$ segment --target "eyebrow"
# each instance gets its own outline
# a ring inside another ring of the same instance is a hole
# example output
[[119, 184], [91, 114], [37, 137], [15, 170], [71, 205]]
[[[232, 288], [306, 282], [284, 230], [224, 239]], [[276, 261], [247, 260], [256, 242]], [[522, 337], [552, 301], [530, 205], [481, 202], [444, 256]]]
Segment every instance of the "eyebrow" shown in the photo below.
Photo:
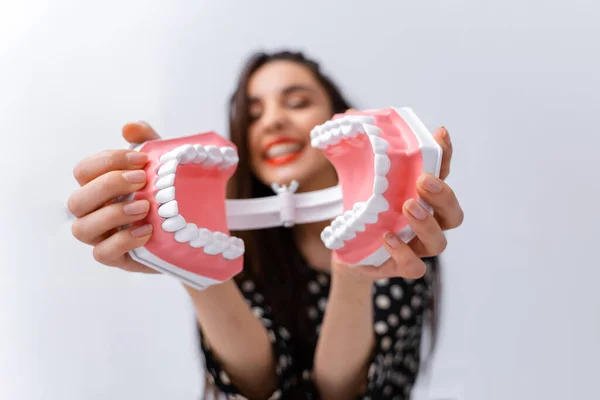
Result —
[[[300, 84], [293, 84], [295, 85], [290, 85], [281, 90], [281, 94], [286, 95], [296, 92], [315, 92], [315, 89], [309, 86], [304, 85]], [[247, 98], [249, 103], [253, 103], [259, 101], [259, 98], [251, 96]]]

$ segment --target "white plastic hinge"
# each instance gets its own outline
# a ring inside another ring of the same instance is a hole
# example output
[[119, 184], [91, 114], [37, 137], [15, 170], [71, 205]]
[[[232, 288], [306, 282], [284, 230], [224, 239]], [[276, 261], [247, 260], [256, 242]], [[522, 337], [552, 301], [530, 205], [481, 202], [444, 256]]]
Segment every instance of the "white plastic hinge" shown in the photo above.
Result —
[[296, 207], [294, 194], [297, 190], [299, 185], [297, 181], [293, 180], [289, 185], [280, 185], [274, 182], [271, 186], [272, 190], [278, 195], [280, 208], [280, 220], [283, 226], [289, 228], [295, 225], [296, 213]]

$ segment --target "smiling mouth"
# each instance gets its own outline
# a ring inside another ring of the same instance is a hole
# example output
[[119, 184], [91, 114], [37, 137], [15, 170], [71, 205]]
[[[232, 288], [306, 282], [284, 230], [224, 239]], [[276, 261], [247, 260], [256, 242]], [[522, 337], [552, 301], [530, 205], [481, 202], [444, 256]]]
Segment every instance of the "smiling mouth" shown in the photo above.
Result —
[[298, 158], [304, 149], [305, 146], [301, 143], [295, 142], [285, 141], [287, 142], [282, 142], [271, 145], [264, 153], [264, 158], [267, 163], [274, 166], [279, 166], [287, 164], [293, 161]]

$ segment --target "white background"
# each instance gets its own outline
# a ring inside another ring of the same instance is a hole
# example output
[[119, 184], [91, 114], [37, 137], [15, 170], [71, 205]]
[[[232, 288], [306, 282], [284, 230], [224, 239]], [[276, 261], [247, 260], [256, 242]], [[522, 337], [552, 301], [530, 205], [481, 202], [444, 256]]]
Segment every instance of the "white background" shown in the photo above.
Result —
[[264, 1], [30, 1], [0, 1], [0, 137], [2, 142], [0, 204], [0, 399], [196, 399], [201, 392], [202, 380], [192, 310], [183, 289], [168, 277], [132, 275], [95, 264], [90, 249], [71, 238], [64, 202], [75, 186], [71, 171], [77, 160], [104, 149], [124, 147], [119, 128], [128, 121], [146, 119], [167, 137], [213, 129], [226, 134], [226, 102], [244, 57], [253, 50], [286, 47], [305, 50], [320, 61], [360, 109], [410, 105], [430, 128], [446, 125], [454, 139], [455, 155], [449, 182], [456, 191], [467, 216], [463, 227], [448, 234], [450, 245], [444, 256], [444, 320], [434, 370], [418, 386], [415, 398], [475, 400], [599, 398], [600, 325], [598, 171], [600, 84], [600, 6], [594, 1], [463, 0], [366, 2], [353, 6], [341, 1], [268, 2]]

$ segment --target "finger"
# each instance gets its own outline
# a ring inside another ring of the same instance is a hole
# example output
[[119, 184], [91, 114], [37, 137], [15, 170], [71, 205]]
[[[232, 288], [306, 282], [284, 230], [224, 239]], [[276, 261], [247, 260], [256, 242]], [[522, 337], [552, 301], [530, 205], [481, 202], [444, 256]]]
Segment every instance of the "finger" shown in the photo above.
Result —
[[72, 225], [72, 235], [80, 241], [89, 245], [94, 245], [105, 239], [107, 233], [121, 226], [129, 224], [142, 219], [147, 215], [149, 208], [149, 204], [148, 200], [139, 200], [120, 203], [110, 204], [78, 219]]
[[135, 123], [129, 123], [123, 126], [122, 131], [122, 135], [124, 139], [133, 144], [136, 143], [142, 143], [151, 140], [159, 139], [160, 137], [156, 131], [147, 123], [144, 121], [140, 121]]
[[74, 169], [73, 174], [78, 183], [82, 186], [108, 172], [118, 170], [124, 170], [139, 169], [144, 167], [148, 160], [148, 154], [132, 150], [122, 150], [108, 150], [91, 156], [79, 162]]
[[360, 266], [354, 267], [360, 272], [374, 279], [394, 277], [401, 277], [409, 279], [416, 279], [421, 277], [425, 274], [426, 268], [425, 264], [414, 252], [409, 246], [402, 241], [394, 234], [390, 232], [384, 236], [384, 245], [391, 257], [390, 259], [378, 267], [374, 266]]
[[126, 257], [130, 251], [142, 246], [150, 239], [152, 232], [152, 225], [146, 224], [147, 225], [135, 226], [119, 231], [96, 245], [93, 249], [93, 256], [96, 261], [105, 265], [111, 266], [120, 267], [127, 263]]
[[126, 195], [142, 189], [146, 182], [146, 174], [144, 170], [132, 170], [128, 171], [111, 171], [96, 178], [84, 186], [77, 189], [69, 198], [67, 204], [69, 210], [75, 217], [80, 218], [94, 211], [108, 202], [120, 196]]
[[417, 181], [417, 192], [422, 199], [434, 209], [434, 216], [443, 230], [454, 229], [462, 224], [464, 217], [464, 213], [453, 190], [443, 181], [430, 174], [423, 174]]
[[408, 244], [419, 258], [440, 255], [445, 249], [447, 245], [447, 240], [437, 220], [415, 199], [408, 199], [403, 206], [403, 213], [407, 219], [408, 223], [417, 236]]
[[433, 135], [436, 141], [442, 148], [442, 159], [439, 177], [443, 180], [450, 174], [450, 166], [453, 153], [453, 148], [450, 137], [449, 133], [445, 127], [441, 127], [436, 129]]

